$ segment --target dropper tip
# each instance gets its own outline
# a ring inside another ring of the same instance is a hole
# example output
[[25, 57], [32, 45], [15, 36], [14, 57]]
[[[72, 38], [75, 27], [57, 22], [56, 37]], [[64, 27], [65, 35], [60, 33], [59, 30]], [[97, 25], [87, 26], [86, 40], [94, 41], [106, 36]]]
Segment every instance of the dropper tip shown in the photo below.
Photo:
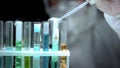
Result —
[[57, 22], [59, 25], [62, 21], [62, 19], [60, 18], [53, 17], [49, 19], [48, 18], [49, 23], [53, 22]]

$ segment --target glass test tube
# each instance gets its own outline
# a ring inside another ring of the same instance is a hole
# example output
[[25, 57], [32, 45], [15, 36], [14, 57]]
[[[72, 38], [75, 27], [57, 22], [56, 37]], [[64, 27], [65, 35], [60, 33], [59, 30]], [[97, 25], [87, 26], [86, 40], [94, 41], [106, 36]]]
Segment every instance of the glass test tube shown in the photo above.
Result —
[[[23, 46], [25, 50], [29, 50], [31, 45], [31, 29], [32, 23], [30, 22], [24, 22], [24, 26], [23, 39], [24, 39], [23, 42]], [[24, 59], [24, 68], [30, 68], [30, 56], [25, 56]]]
[[[67, 68], [67, 64], [66, 66], [67, 62], [66, 60], [67, 60], [66, 56], [61, 56], [60, 59], [60, 68]], [[66, 51], [67, 49], [67, 44], [63, 43], [61, 45], [61, 51]]]
[[[59, 47], [58, 48], [59, 44], [59, 22], [58, 24], [59, 21], [56, 17], [55, 19], [51, 21], [52, 25], [52, 51], [58, 51]], [[51, 67], [52, 68], [58, 68], [58, 57], [56, 56], [52, 56]]]
[[[41, 44], [40, 45], [41, 39], [40, 41], [41, 37], [41, 26], [40, 22], [34, 22], [34, 51], [40, 51], [40, 46]], [[33, 68], [40, 68], [40, 56], [33, 56]]]
[[[66, 51], [67, 49], [67, 22], [63, 21], [62, 22], [61, 24], [60, 22], [60, 42], [61, 48], [60, 46], [61, 51]], [[67, 61], [66, 56], [61, 56], [60, 59], [60, 68], [67, 68], [67, 64], [66, 59]]]
[[[44, 22], [43, 25], [43, 51], [48, 51], [49, 49], [49, 23], [48, 22]], [[49, 57], [48, 56], [44, 56], [46, 57], [43, 57], [43, 68], [49, 68], [49, 63], [48, 65], [49, 61]]]
[[[0, 50], [2, 50], [3, 46], [3, 21], [0, 21]], [[0, 56], [0, 68], [3, 68], [3, 58], [4, 57]]]
[[[5, 46], [7, 51], [11, 51], [13, 47], [13, 21], [6, 21], [5, 24]], [[13, 57], [11, 56], [6, 56], [5, 67], [6, 68], [13, 68]]]
[[[21, 51], [22, 49], [22, 40], [23, 26], [23, 22], [21, 21], [15, 21], [16, 31], [16, 51]], [[15, 68], [22, 68], [22, 56], [16, 56], [15, 59]]]

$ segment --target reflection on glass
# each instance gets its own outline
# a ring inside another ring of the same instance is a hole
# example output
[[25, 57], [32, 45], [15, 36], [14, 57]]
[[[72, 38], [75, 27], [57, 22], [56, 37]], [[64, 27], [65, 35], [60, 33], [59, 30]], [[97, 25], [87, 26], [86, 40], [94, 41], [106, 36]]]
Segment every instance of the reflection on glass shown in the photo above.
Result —
[[[3, 21], [0, 21], [0, 50], [2, 50], [3, 46]], [[4, 57], [0, 56], [0, 68], [3, 68], [3, 58]]]
[[[43, 51], [48, 51], [49, 49], [49, 23], [48, 22], [44, 22], [43, 27]], [[48, 66], [49, 61], [49, 57], [45, 56], [44, 58], [43, 56], [43, 68], [50, 68], [48, 67], [49, 65]]]
[[[16, 31], [16, 49], [17, 51], [21, 51], [22, 49], [22, 40], [23, 26], [23, 22], [21, 21], [15, 21]], [[22, 56], [16, 56], [15, 59], [15, 68], [22, 68], [22, 63], [21, 65], [22, 61]]]
[[[6, 21], [5, 24], [5, 44], [6, 50], [10, 51], [11, 49], [12, 51], [13, 43], [13, 21]], [[13, 57], [9, 56], [7, 56], [6, 59], [5, 64], [5, 68], [13, 68]]]
[[[40, 41], [41, 35], [41, 26], [40, 22], [34, 22], [34, 51], [40, 51], [40, 45], [41, 39]], [[40, 56], [33, 56], [33, 68], [40, 68]]]
[[[23, 39], [23, 47], [26, 49], [24, 50], [29, 50], [31, 45], [31, 27], [32, 25], [31, 24], [33, 23], [29, 22], [24, 22], [24, 26], [23, 29], [24, 27], [23, 37], [24, 41]], [[30, 56], [25, 56], [24, 59], [24, 68], [30, 68]]]

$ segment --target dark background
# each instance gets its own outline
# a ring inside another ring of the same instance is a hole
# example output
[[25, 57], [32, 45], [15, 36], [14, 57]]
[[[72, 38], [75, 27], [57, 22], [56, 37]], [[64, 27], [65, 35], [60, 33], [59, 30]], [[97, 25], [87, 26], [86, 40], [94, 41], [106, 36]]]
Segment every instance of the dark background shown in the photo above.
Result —
[[12, 21], [16, 20], [29, 21], [44, 21], [48, 20], [49, 16], [46, 14], [43, 2], [42, 0], [0, 0], [0, 20], [14, 20]]
[[[11, 20], [12, 21], [18, 20], [25, 21], [42, 21], [40, 22], [45, 21], [46, 21], [50, 18], [49, 17], [46, 12], [44, 6], [43, 1], [41, 0], [0, 0], [0, 20], [5, 21], [3, 22]], [[15, 29], [14, 30], [14, 41], [15, 39]], [[15, 46], [15, 40], [13, 45]], [[15, 68], [15, 65], [12, 66]], [[16, 62], [12, 63], [15, 64], [15, 63]], [[15, 56], [14, 59], [15, 61]], [[15, 26], [13, 27], [15, 28]], [[4, 60], [5, 62], [5, 59]]]

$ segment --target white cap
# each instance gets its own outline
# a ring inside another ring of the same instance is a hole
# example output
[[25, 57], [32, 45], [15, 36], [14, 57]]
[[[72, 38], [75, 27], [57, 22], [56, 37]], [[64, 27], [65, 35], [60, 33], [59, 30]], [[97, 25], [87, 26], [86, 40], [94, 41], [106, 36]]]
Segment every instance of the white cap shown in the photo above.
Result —
[[20, 21], [15, 21], [16, 31], [16, 40], [18, 41], [22, 41], [22, 23], [24, 22]]
[[43, 27], [43, 33], [45, 34], [49, 34], [49, 23], [48, 22], [44, 22]]

